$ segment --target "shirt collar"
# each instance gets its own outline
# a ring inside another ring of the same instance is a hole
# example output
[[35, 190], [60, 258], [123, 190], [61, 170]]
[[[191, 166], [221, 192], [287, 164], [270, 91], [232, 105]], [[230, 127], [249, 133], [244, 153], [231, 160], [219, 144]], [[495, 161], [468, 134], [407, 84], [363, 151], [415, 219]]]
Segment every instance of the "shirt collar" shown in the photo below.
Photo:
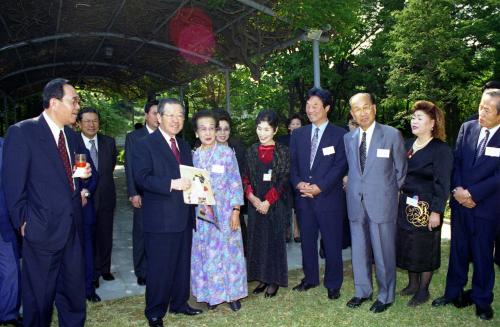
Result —
[[370, 125], [366, 131], [364, 131], [360, 126], [359, 128], [360, 134], [361, 136], [363, 132], [366, 132], [367, 136], [370, 135], [370, 136], [372, 135], [374, 131], [375, 125], [376, 122], [374, 120], [371, 125]]
[[52, 134], [57, 144], [58, 140], [60, 131], [62, 130], [64, 134], [64, 128], [61, 129], [51, 118], [46, 112], [47, 111], [43, 111], [42, 115], [47, 123]]
[[153, 133], [155, 130], [151, 129], [146, 123], [145, 126], [149, 134]]

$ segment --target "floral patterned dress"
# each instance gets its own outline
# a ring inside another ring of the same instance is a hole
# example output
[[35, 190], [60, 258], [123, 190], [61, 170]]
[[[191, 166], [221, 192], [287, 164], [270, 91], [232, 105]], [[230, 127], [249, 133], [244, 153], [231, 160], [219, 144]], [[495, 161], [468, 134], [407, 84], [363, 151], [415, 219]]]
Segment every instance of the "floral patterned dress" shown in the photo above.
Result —
[[211, 305], [234, 301], [248, 296], [246, 267], [243, 249], [241, 229], [231, 231], [231, 214], [234, 206], [243, 204], [243, 190], [235, 154], [228, 146], [218, 144], [212, 148], [208, 149], [197, 148], [193, 157], [194, 167], [204, 168], [210, 171], [210, 178], [216, 201], [214, 212], [217, 218], [219, 228], [207, 221], [197, 219], [197, 228], [193, 236], [191, 264], [191, 289], [198, 302], [205, 302]]

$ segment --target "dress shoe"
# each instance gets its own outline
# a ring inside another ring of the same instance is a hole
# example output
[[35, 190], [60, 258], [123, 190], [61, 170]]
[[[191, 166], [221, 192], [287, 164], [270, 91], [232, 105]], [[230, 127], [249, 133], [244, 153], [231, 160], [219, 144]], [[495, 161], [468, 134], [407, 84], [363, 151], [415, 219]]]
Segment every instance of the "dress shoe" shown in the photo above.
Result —
[[228, 304], [231, 309], [231, 310], [235, 312], [240, 310], [241, 308], [241, 304], [239, 300], [234, 301], [228, 303]]
[[101, 299], [98, 294], [94, 292], [94, 293], [88, 296], [86, 296], [87, 301], [95, 303], [96, 302], [100, 302], [101, 300]]
[[114, 278], [113, 274], [109, 273], [104, 273], [101, 275], [103, 279], [107, 281], [111, 281], [115, 280], [115, 276]]
[[481, 306], [476, 305], [476, 316], [477, 316], [482, 320], [491, 320], [493, 317], [494, 313], [492, 308], [490, 305], [479, 307]]
[[210, 310], [215, 310], [218, 306], [218, 304], [214, 305], [209, 305], [211, 304], [207, 303], [207, 309]]
[[99, 288], [99, 279], [94, 279], [92, 282], [93, 286], [95, 289]]
[[340, 289], [328, 289], [328, 298], [332, 300], [338, 299], [340, 296]]
[[171, 310], [170, 313], [177, 314], [182, 314], [190, 316], [192, 316], [200, 314], [203, 312], [202, 310], [193, 308], [188, 305], [187, 304], [184, 310], [177, 311]]
[[349, 300], [346, 305], [347, 307], [352, 308], [356, 308], [366, 301], [371, 300], [372, 300], [372, 296], [371, 295], [368, 297], [362, 298], [358, 297], [354, 297]]
[[434, 300], [433, 299], [432, 306], [435, 307], [439, 307], [447, 305], [453, 302], [453, 300], [450, 300], [445, 297], [446, 296], [442, 296], [440, 297], [439, 297]]
[[385, 311], [393, 304], [391, 303], [387, 303], [385, 304], [381, 302], [378, 300], [376, 300], [372, 305], [370, 308], [370, 312], [371, 311], [374, 313], [380, 313]]
[[422, 294], [416, 293], [410, 300], [407, 304], [407, 305], [411, 307], [415, 307], [424, 303], [428, 301], [430, 297], [429, 293], [428, 292], [424, 294]]
[[298, 237], [294, 237], [294, 242], [297, 243], [301, 243], [301, 237], [300, 236]]
[[317, 285], [308, 284], [308, 283], [303, 280], [298, 285], [293, 288], [294, 291], [303, 292], [308, 290], [317, 286]]
[[141, 286], [145, 286], [146, 284], [146, 279], [143, 277], [138, 277], [137, 280], [137, 284]]
[[263, 292], [267, 288], [268, 284], [264, 283], [260, 283], [253, 291], [253, 294], [259, 294]]
[[148, 322], [150, 327], [164, 327], [163, 322], [161, 318], [151, 318], [153, 319], [149, 319]]
[[[279, 288], [279, 286], [275, 285], [274, 285], [271, 287], [270, 285], [265, 293], [265, 297], [267, 298], [271, 298], [276, 296]], [[274, 291], [270, 292], [269, 291], [270, 288], [274, 288]]]

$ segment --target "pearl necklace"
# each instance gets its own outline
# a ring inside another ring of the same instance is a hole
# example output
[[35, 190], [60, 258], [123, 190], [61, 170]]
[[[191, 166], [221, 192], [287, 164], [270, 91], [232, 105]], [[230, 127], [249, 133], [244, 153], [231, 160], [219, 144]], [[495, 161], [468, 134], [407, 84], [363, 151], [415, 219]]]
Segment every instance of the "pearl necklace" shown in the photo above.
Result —
[[414, 153], [423, 148], [433, 139], [432, 135], [430, 138], [421, 144], [419, 144], [418, 139], [418, 138], [415, 140], [412, 146], [413, 152]]

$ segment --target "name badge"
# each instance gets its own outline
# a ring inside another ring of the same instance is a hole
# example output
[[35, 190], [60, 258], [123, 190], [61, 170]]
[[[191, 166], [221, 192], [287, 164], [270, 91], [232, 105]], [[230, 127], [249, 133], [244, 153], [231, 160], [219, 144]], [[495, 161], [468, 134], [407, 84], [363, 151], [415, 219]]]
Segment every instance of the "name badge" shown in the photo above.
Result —
[[418, 207], [418, 196], [413, 196], [415, 197], [407, 197], [406, 200], [406, 204], [411, 206]]
[[325, 156], [327, 156], [335, 153], [335, 149], [334, 146], [330, 146], [322, 148], [323, 154]]
[[272, 169], [270, 169], [269, 168], [268, 173], [263, 174], [263, 181], [267, 181], [268, 182], [272, 180]]
[[219, 174], [223, 174], [225, 170], [223, 165], [219, 165], [216, 164], [212, 165], [212, 167], [211, 172]]
[[390, 149], [377, 149], [377, 157], [380, 158], [389, 158], [390, 156]]
[[500, 157], [500, 148], [492, 147], [488, 147], [488, 145], [485, 149], [485, 154], [486, 156], [495, 157]]

